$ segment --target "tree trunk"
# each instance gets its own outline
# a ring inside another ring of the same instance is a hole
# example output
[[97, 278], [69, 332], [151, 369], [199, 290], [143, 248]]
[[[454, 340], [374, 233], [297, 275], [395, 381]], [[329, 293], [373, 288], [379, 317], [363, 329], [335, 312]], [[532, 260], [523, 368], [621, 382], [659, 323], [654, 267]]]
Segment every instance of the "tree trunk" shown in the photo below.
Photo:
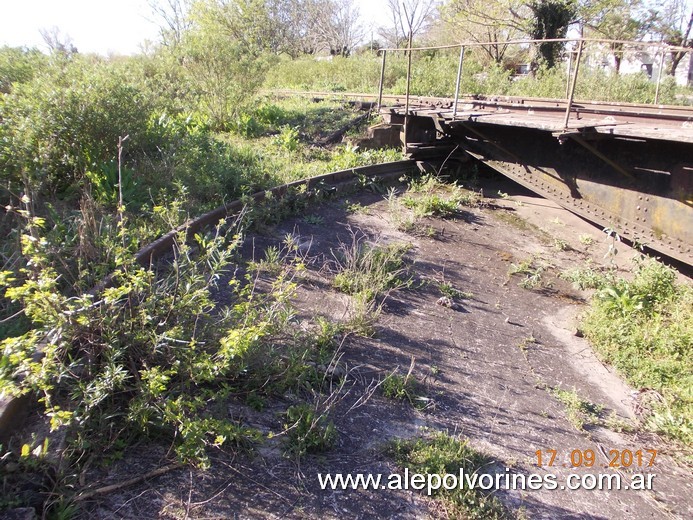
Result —
[[[689, 38], [691, 31], [693, 27], [693, 11], [692, 9], [685, 33], [682, 36], [681, 41], [675, 44], [682, 47], [691, 47], [691, 42]], [[672, 62], [671, 67], [669, 71], [669, 75], [675, 76], [676, 70], [680, 62], [686, 54], [685, 52], [681, 51], [673, 51], [669, 54], [671, 54]]]
[[668, 73], [670, 76], [675, 77], [676, 71], [680, 62], [686, 54], [681, 51], [673, 51], [670, 53], [671, 59], [671, 64]]

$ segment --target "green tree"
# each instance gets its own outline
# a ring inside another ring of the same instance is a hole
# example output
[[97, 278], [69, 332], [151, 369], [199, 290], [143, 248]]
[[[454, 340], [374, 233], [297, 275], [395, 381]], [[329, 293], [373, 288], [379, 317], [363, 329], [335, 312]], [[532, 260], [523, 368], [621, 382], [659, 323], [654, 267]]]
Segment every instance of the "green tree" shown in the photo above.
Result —
[[[579, 22], [584, 36], [615, 40], [640, 40], [652, 26], [652, 13], [646, 9], [644, 3], [640, 0], [593, 0], [582, 3], [579, 8]], [[616, 73], [620, 71], [623, 54], [624, 44], [615, 42], [608, 44], [611, 54], [613, 55]]]
[[[533, 16], [529, 23], [529, 34], [534, 39], [556, 39], [565, 38], [569, 27], [574, 20], [577, 13], [577, 3], [573, 0], [535, 0], [529, 3], [529, 8]], [[564, 43], [559, 42], [546, 42], [539, 45], [539, 53], [548, 68], [553, 68], [559, 58]]]
[[[693, 8], [684, 0], [662, 0], [656, 7], [652, 29], [655, 37], [668, 44], [673, 46], [693, 49]], [[681, 60], [692, 51], [678, 50], [671, 50], [670, 55], [671, 64], [668, 71], [669, 75], [674, 76]]]
[[263, 54], [269, 29], [265, 23], [269, 16], [264, 2], [257, 0], [235, 0], [231, 1], [207, 0], [193, 5], [191, 13], [191, 27], [184, 35], [178, 50], [191, 90], [199, 111], [205, 116], [214, 129], [226, 129], [248, 105], [264, 80], [266, 64]]
[[526, 34], [526, 18], [529, 14], [523, 0], [495, 0], [490, 2], [483, 0], [452, 0], [441, 8], [441, 17], [449, 32], [454, 34], [456, 42], [460, 39], [489, 44], [482, 47], [482, 51], [492, 60], [497, 63], [502, 63], [509, 49], [508, 45], [501, 42], [520, 38]]
[[30, 81], [42, 66], [46, 65], [46, 57], [36, 49], [21, 48], [4, 46], [0, 48], [0, 94], [6, 94], [10, 92], [14, 83], [24, 83]]

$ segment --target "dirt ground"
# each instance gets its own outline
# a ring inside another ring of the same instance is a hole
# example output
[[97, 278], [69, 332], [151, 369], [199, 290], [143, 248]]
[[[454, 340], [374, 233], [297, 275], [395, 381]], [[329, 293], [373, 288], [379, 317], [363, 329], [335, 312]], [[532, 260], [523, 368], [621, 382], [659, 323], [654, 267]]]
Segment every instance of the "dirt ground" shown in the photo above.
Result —
[[[424, 223], [437, 231], [434, 237], [414, 237], [396, 230], [382, 195], [366, 192], [346, 197], [366, 209], [351, 212], [343, 199], [333, 200], [308, 211], [317, 218], [296, 217], [253, 239], [257, 251], [280, 242], [287, 232], [301, 237], [312, 263], [294, 298], [301, 320], [319, 313], [337, 321], [349, 316], [352, 301], [331, 288], [331, 275], [322, 268], [341, 241], [350, 241], [353, 232], [379, 244], [410, 243], [408, 257], [415, 280], [445, 282], [471, 296], [450, 307], [442, 304], [434, 285], [422, 283], [391, 293], [373, 338], [350, 336], [342, 346], [342, 362], [349, 372], [348, 392], [332, 414], [339, 434], [335, 448], [321, 455], [309, 455], [298, 461], [284, 457], [277, 442], [266, 441], [254, 455], [213, 455], [210, 470], [175, 469], [155, 478], [104, 495], [86, 505], [86, 516], [99, 518], [446, 518], [445, 506], [419, 492], [374, 490], [343, 491], [319, 490], [317, 473], [392, 473], [401, 471], [382, 449], [387, 440], [416, 437], [437, 430], [468, 439], [471, 445], [497, 461], [489, 470], [558, 475], [559, 482], [570, 474], [605, 473], [609, 449], [659, 449], [656, 464], [641, 471], [655, 473], [653, 491], [498, 490], [497, 495], [514, 514], [524, 518], [693, 518], [693, 480], [688, 469], [658, 437], [643, 433], [619, 433], [600, 425], [578, 430], [568, 419], [565, 405], [552, 395], [551, 388], [575, 390], [582, 398], [604, 406], [603, 417], [612, 412], [624, 420], [634, 419], [637, 393], [597, 360], [585, 340], [575, 335], [575, 317], [584, 309], [585, 297], [556, 275], [567, 267], [584, 265], [586, 261], [603, 262], [607, 247], [604, 232], [508, 181], [495, 179], [482, 184], [484, 194], [506, 193], [493, 199], [494, 207], [473, 208], [460, 220], [429, 219]], [[168, 464], [164, 447], [140, 446], [110, 468], [90, 471], [90, 483], [101, 486], [119, 482]], [[364, 403], [355, 407], [371, 385], [396, 369], [406, 372], [414, 359], [413, 375], [422, 383], [429, 403], [425, 410], [385, 398], [378, 390]], [[239, 405], [229, 406], [229, 415], [266, 432], [282, 423], [278, 415], [293, 398], [289, 396], [260, 413]], [[547, 265], [539, 288], [527, 289], [518, 286], [521, 276], [508, 276], [510, 266], [532, 257]], [[593, 449], [599, 460], [594, 468], [564, 468], [572, 450]], [[536, 450], [557, 449], [557, 466], [538, 468]], [[632, 253], [623, 246], [616, 258], [626, 266]]]

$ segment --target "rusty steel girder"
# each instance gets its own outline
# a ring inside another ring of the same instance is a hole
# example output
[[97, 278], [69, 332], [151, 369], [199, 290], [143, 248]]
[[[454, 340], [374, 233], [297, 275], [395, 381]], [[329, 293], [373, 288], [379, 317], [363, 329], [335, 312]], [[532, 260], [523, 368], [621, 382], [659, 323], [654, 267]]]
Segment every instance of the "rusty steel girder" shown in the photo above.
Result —
[[416, 159], [417, 143], [426, 142], [430, 149], [433, 126], [436, 139], [453, 140], [468, 154], [522, 185], [597, 224], [614, 229], [623, 237], [693, 266], [693, 143], [686, 140], [669, 140], [599, 131], [590, 125], [559, 130], [549, 125], [504, 125], [501, 121], [485, 122], [483, 118], [449, 118], [427, 115], [409, 116], [406, 145]]

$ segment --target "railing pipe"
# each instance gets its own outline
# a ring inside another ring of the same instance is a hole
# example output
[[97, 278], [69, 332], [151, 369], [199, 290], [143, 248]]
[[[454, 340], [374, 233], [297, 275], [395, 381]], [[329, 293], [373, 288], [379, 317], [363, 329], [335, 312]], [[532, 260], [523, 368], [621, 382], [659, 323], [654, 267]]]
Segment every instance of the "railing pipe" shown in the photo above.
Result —
[[657, 77], [654, 103], [655, 105], [659, 104], [659, 96], [660, 88], [661, 84], [662, 72], [664, 68], [665, 60], [665, 48], [662, 46], [660, 56], [660, 64]]
[[572, 67], [573, 55], [575, 51], [571, 49], [568, 54], [569, 59], [567, 71], [566, 93], [565, 95], [566, 99], [568, 99], [570, 94], [570, 89], [571, 77]]
[[382, 50], [382, 56], [381, 69], [379, 87], [378, 101], [377, 106], [379, 111], [382, 104], [382, 100], [384, 84], [384, 78], [386, 62], [386, 58], [387, 50]]
[[460, 53], [457, 74], [455, 93], [454, 103], [453, 110], [453, 117], [454, 119], [457, 115], [458, 104], [460, 87], [461, 83], [461, 77], [465, 50], [465, 46], [460, 46]]
[[584, 41], [579, 39], [577, 54], [576, 58], [574, 71], [573, 71], [569, 94], [564, 123], [564, 130], [568, 128], [568, 125], [571, 111], [574, 98], [574, 94], [577, 81], [581, 57], [583, 49]]
[[408, 129], [409, 111], [410, 86], [411, 80], [412, 49], [412, 39], [413, 33], [410, 29], [409, 33], [408, 46], [408, 62], [407, 69], [406, 92], [404, 122], [404, 148], [406, 154], [408, 136], [407, 133]]
[[[499, 42], [485, 42], [463, 41], [454, 44], [438, 46], [418, 47], [413, 50], [419, 51], [438, 50], [458, 48], [461, 44], [467, 47], [487, 47], [500, 44], [507, 45], [529, 44], [536, 43], [561, 43], [578, 42], [582, 41], [590, 43], [623, 44], [638, 47], [653, 47], [657, 42], [621, 40], [600, 39], [584, 38], [556, 38], [554, 39], [532, 39], [510, 40]], [[666, 50], [675, 51], [690, 52], [690, 47], [673, 46], [667, 45]], [[396, 51], [407, 51], [409, 48], [389, 47], [381, 50]]]

